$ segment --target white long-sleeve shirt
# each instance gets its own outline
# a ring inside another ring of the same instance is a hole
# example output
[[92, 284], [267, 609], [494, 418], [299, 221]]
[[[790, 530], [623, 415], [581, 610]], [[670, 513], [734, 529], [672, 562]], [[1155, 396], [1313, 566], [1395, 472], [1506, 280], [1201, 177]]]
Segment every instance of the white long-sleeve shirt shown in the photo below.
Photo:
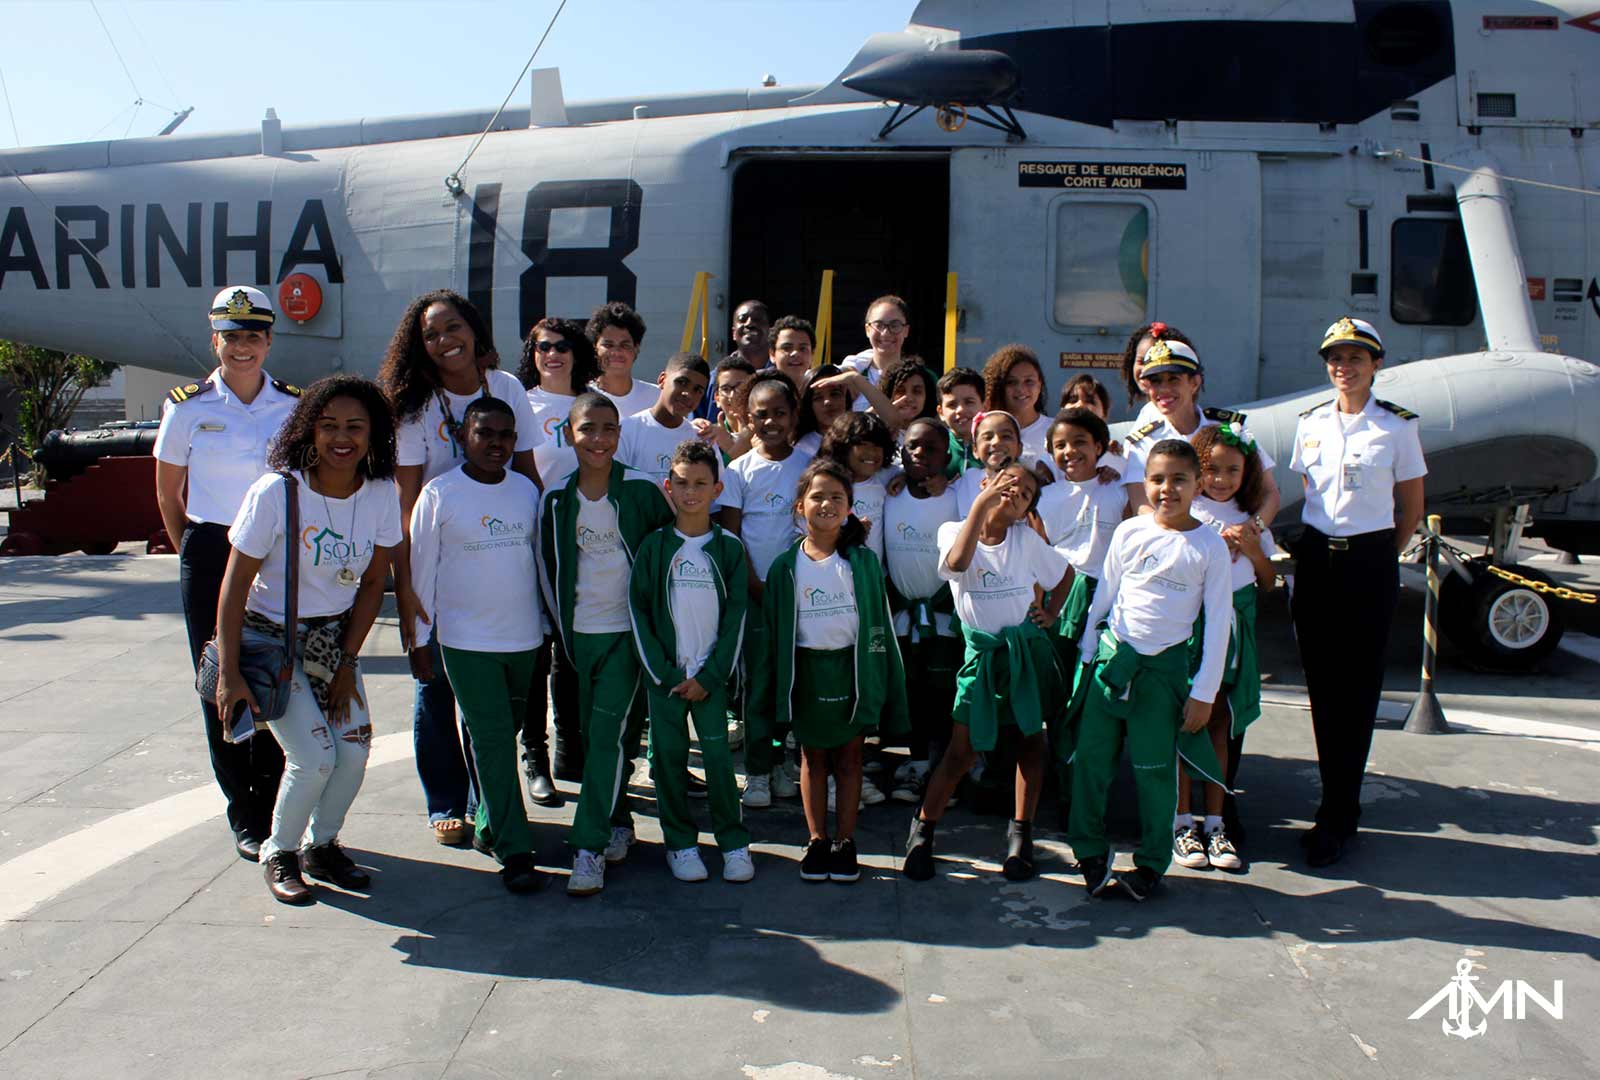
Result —
[[[411, 567], [413, 588], [442, 646], [482, 652], [519, 652], [537, 647], [544, 633], [534, 547], [537, 536], [538, 490], [525, 476], [508, 470], [498, 484], [479, 483], [458, 467], [435, 478], [423, 486], [411, 516]], [[430, 626], [418, 621], [415, 639], [420, 643], [429, 639]]]
[[1192, 681], [1190, 696], [1202, 702], [1213, 702], [1220, 685], [1233, 618], [1230, 555], [1226, 543], [1216, 531], [1203, 525], [1183, 532], [1162, 527], [1151, 514], [1125, 520], [1113, 536], [1105, 558], [1102, 578], [1087, 617], [1079, 654], [1086, 663], [1093, 659], [1098, 646], [1098, 624], [1109, 616], [1110, 632], [1144, 656], [1151, 656], [1189, 640], [1202, 607], [1206, 615], [1201, 663]]

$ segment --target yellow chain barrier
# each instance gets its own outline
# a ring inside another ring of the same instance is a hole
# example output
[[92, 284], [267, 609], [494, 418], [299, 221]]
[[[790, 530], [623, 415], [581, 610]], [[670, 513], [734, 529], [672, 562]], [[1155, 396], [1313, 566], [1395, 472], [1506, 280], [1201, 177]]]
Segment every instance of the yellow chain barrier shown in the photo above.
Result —
[[1590, 604], [1600, 602], [1600, 595], [1584, 592], [1561, 586], [1557, 586], [1524, 577], [1511, 571], [1491, 565], [1486, 565], [1482, 567], [1495, 575], [1514, 584], [1531, 589], [1537, 593], [1552, 596], [1558, 599]]

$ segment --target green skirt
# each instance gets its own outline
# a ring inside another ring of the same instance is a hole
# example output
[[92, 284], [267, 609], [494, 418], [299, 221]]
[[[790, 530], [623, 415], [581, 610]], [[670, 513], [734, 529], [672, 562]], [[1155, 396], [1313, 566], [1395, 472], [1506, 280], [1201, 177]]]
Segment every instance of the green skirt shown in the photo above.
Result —
[[1257, 585], [1250, 583], [1233, 592], [1234, 623], [1220, 690], [1228, 696], [1231, 715], [1231, 735], [1236, 738], [1261, 715], [1261, 685], [1256, 631]]
[[[1231, 736], [1238, 737], [1261, 714], [1259, 665], [1256, 635], [1256, 603], [1257, 585], [1250, 583], [1233, 592], [1233, 622], [1219, 692], [1227, 697], [1231, 715]], [[1188, 643], [1189, 669], [1191, 679], [1198, 669], [1202, 658], [1205, 618], [1203, 610], [1195, 622], [1193, 634]]]
[[792, 709], [793, 730], [798, 745], [815, 749], [839, 748], [870, 729], [855, 723], [855, 647], [833, 650], [816, 650], [797, 647], [795, 651]]

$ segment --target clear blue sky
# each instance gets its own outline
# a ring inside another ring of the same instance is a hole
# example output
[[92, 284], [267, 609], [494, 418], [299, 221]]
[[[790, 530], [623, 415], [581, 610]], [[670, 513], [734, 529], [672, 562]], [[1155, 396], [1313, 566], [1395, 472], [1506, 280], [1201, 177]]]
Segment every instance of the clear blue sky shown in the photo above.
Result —
[[[0, 115], [0, 148], [155, 134], [178, 108], [196, 106], [181, 130], [184, 134], [256, 127], [270, 105], [286, 124], [491, 107], [500, 103], [556, 8], [558, 0], [334, 0], [287, 2], [95, 0], [109, 37], [88, 0], [10, 0], [2, 5], [8, 46], [0, 56], [11, 111]], [[785, 84], [825, 83], [843, 67], [870, 33], [904, 29], [915, 0], [569, 0], [535, 64], [560, 67], [567, 100], [757, 85], [767, 72]], [[527, 104], [525, 82], [512, 103]], [[111, 41], [131, 72], [125, 75]], [[147, 102], [135, 114], [136, 95]]]

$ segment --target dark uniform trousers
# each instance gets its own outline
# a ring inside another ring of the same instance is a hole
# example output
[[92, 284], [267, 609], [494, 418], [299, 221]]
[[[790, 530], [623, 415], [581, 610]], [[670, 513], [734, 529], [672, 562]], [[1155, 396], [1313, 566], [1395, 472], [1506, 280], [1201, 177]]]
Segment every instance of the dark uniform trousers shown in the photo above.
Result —
[[1309, 526], [1294, 550], [1296, 561], [1292, 614], [1310, 699], [1323, 798], [1316, 814], [1317, 825], [1343, 835], [1355, 832], [1360, 814], [1360, 792], [1382, 690], [1386, 648], [1398, 598], [1398, 569], [1393, 529], [1333, 540]]
[[551, 634], [538, 649], [521, 740], [525, 751], [531, 757], [549, 755], [548, 710], [553, 711], [556, 737], [554, 772], [567, 776], [581, 775], [584, 762], [584, 744], [580, 732], [580, 717], [577, 702], [577, 680], [572, 661], [567, 657], [558, 635]]
[[[236, 835], [264, 839], [270, 834], [273, 809], [284, 762], [281, 749], [269, 731], [259, 729], [252, 738], [237, 744], [225, 741], [215, 702], [202, 699], [203, 720], [215, 777], [226, 798], [228, 823]], [[197, 668], [204, 644], [212, 637], [216, 626], [221, 586], [231, 548], [224, 524], [191, 522], [184, 532], [179, 548], [181, 594], [192, 659]]]

